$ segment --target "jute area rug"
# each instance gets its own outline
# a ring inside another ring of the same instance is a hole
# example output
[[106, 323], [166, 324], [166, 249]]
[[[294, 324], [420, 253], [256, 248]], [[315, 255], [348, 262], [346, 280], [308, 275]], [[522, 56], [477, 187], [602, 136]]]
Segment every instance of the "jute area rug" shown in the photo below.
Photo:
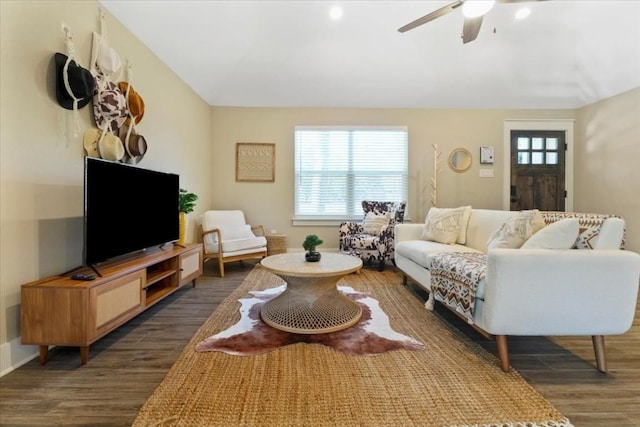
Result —
[[282, 279], [257, 266], [244, 281], [218, 308], [193, 337], [165, 378], [140, 410], [132, 426], [363, 426], [572, 426], [568, 420], [514, 371], [506, 373], [500, 370], [496, 357], [472, 342], [432, 312], [426, 311], [418, 298], [402, 286], [399, 274], [391, 270], [383, 272], [365, 270], [345, 277], [339, 284], [372, 294], [389, 317], [392, 328], [425, 344], [424, 350], [394, 350], [375, 355], [356, 356], [343, 353], [321, 344], [296, 343], [256, 356], [240, 356], [217, 352], [196, 352], [195, 346], [208, 337], [228, 328], [240, 319], [238, 299], [247, 297], [249, 291], [266, 289], [282, 285]]

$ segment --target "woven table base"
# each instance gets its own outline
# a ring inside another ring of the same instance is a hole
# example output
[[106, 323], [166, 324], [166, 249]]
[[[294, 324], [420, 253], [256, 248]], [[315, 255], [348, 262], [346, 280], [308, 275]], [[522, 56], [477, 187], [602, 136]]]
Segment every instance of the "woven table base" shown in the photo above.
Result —
[[343, 276], [323, 278], [305, 278], [282, 276], [288, 285], [283, 293], [264, 304], [261, 311], [261, 317], [264, 322], [275, 328], [289, 332], [304, 334], [318, 334], [339, 331], [354, 325], [358, 322], [362, 314], [362, 309], [357, 303], [345, 296], [337, 290], [336, 284]]

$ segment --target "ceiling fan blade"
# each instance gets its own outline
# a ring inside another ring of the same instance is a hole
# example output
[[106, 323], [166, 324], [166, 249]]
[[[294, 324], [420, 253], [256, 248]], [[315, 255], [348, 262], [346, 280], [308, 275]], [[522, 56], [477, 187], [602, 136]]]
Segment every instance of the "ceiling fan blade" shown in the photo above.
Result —
[[464, 19], [462, 39], [464, 44], [465, 44], [474, 40], [477, 38], [481, 25], [482, 24], [483, 16], [480, 16], [475, 18], [466, 18]]
[[547, 0], [497, 0], [497, 2], [502, 3], [528, 3], [544, 1], [549, 1]]
[[413, 21], [410, 23], [398, 29], [399, 32], [403, 33], [433, 20], [446, 14], [452, 11], [463, 4], [463, 1], [459, 0], [451, 3], [439, 9]]

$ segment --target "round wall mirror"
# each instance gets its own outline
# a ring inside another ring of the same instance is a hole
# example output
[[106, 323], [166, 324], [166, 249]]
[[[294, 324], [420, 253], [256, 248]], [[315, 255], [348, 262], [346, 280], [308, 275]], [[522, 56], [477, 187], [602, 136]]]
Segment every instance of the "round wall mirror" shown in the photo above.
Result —
[[472, 157], [471, 153], [467, 150], [463, 148], [455, 148], [451, 153], [448, 160], [449, 166], [454, 172], [460, 173], [465, 171], [469, 169], [471, 165], [472, 161]]

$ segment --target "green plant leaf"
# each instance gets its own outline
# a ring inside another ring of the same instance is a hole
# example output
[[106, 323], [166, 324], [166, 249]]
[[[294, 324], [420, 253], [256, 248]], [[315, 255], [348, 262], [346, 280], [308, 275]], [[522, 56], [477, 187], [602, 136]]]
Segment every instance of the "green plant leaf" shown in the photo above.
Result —
[[196, 194], [188, 192], [186, 189], [179, 189], [179, 207], [180, 211], [185, 213], [189, 213], [193, 211], [196, 205], [196, 201], [198, 200], [198, 196]]

